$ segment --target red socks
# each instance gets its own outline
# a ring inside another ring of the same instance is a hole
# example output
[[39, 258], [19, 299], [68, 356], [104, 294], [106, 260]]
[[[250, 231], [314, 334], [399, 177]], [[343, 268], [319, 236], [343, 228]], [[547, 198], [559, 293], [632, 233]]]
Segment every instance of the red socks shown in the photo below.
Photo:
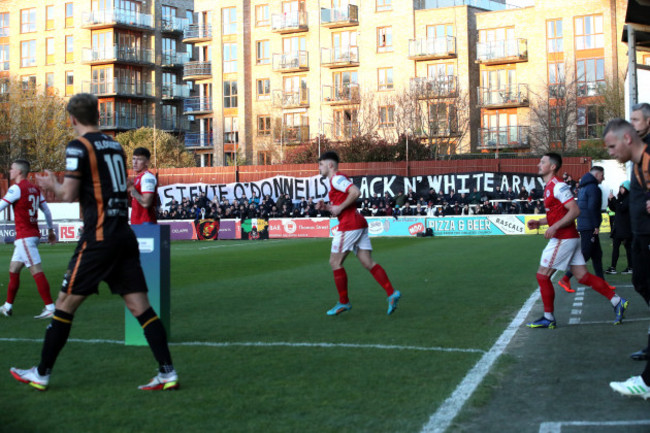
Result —
[[7, 298], [6, 302], [13, 305], [19, 286], [19, 273], [9, 272], [9, 281], [8, 285]]
[[384, 269], [377, 263], [370, 271], [370, 272], [377, 282], [383, 287], [386, 292], [387, 296], [391, 296], [394, 292], [394, 289]]
[[553, 284], [550, 277], [543, 274], [537, 273], [536, 276], [539, 285], [545, 313], [554, 313], [554, 304], [555, 292]]
[[49, 305], [53, 303], [50, 291], [49, 283], [43, 272], [39, 272], [33, 276], [37, 286], [37, 289], [45, 305]]
[[609, 286], [606, 281], [599, 277], [589, 273], [587, 273], [583, 278], [579, 280], [580, 283], [589, 286], [596, 291], [610, 300], [615, 294], [615, 292], [609, 288]]
[[348, 281], [347, 274], [344, 268], [340, 268], [333, 271], [335, 284], [339, 295], [339, 302], [343, 304], [349, 303], [348, 292]]

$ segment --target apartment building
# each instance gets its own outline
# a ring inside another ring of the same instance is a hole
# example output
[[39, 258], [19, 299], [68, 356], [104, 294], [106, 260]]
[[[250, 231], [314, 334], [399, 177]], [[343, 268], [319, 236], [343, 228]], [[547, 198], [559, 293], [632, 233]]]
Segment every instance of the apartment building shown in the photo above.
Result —
[[188, 84], [182, 80], [183, 64], [189, 60], [191, 52], [182, 42], [183, 31], [192, 17], [193, 1], [187, 0], [42, 0], [29, 2], [18, 0], [2, 0], [0, 6], [0, 75], [6, 77], [17, 77], [26, 85], [40, 86], [47, 92], [54, 92], [67, 97], [79, 92], [88, 92], [98, 95], [101, 129], [110, 135], [146, 125], [178, 134], [185, 133], [189, 128], [187, 117], [183, 115], [183, 99], [190, 95]]

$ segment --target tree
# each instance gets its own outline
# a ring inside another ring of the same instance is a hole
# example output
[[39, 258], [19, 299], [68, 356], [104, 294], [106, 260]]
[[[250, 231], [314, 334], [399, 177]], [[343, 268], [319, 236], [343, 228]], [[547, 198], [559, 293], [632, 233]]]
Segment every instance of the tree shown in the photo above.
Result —
[[65, 145], [74, 138], [74, 133], [69, 123], [65, 100], [55, 93], [47, 94], [39, 87], [34, 85], [30, 82], [22, 82], [16, 79], [1, 82], [0, 115], [0, 147], [2, 170], [7, 173], [13, 160], [17, 158], [24, 158], [30, 161], [33, 171], [37, 172], [46, 169], [59, 172], [65, 168]]
[[192, 167], [196, 166], [196, 161], [194, 155], [187, 151], [184, 145], [180, 143], [176, 137], [166, 132], [156, 129], [143, 127], [138, 129], [128, 131], [123, 133], [117, 134], [116, 139], [123, 147], [126, 155], [130, 157], [136, 147], [145, 147], [152, 153], [151, 164], [151, 168], [171, 168]]
[[625, 74], [620, 72], [614, 77], [606, 77], [605, 85], [601, 87], [604, 109], [604, 119], [605, 123], [614, 118], [625, 118]]

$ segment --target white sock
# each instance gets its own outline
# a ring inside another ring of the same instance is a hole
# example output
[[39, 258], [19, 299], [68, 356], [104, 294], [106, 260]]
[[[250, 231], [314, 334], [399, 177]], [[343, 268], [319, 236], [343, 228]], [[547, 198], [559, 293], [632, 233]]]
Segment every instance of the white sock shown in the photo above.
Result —
[[55, 306], [52, 302], [52, 304], [45, 305], [45, 309], [47, 309], [49, 311], [53, 311], [55, 310]]
[[3, 305], [6, 310], [11, 310], [12, 308], [12, 304], [7, 302], [5, 302], [4, 305]]
[[549, 320], [553, 321], [555, 320], [554, 315], [552, 312], [544, 312], [544, 317]]
[[616, 307], [620, 301], [621, 300], [620, 296], [616, 295], [614, 295], [611, 299], [610, 301], [613, 307]]

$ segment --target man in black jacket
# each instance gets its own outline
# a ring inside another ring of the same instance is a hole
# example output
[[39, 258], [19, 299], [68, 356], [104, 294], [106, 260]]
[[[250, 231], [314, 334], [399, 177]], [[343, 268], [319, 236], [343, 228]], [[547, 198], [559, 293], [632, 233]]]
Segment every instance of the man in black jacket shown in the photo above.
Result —
[[646, 103], [640, 103], [632, 106], [632, 112], [630, 115], [630, 123], [633, 125], [639, 136], [643, 141], [646, 144], [650, 145], [650, 104]]

